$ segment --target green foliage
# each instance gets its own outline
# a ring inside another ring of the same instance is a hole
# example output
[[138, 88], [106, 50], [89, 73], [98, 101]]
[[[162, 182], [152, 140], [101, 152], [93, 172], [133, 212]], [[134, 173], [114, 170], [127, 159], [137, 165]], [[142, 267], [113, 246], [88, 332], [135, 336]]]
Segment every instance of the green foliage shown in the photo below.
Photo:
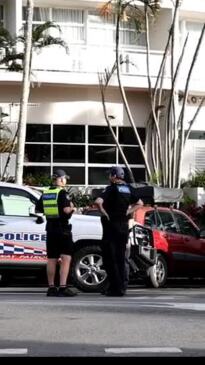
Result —
[[180, 205], [180, 210], [181, 210], [185, 213], [201, 228], [205, 228], [205, 205], [203, 205], [199, 207], [196, 206], [196, 202], [189, 197], [188, 196], [184, 198], [184, 202]]
[[90, 194], [84, 194], [80, 191], [76, 192], [78, 193], [70, 193], [71, 199], [73, 203], [77, 208], [84, 207], [92, 206], [92, 205], [94, 202], [94, 200]]
[[24, 182], [24, 184], [32, 186], [50, 186], [52, 181], [50, 176], [49, 175], [41, 174], [31, 175], [33, 174], [28, 174], [26, 175], [25, 175], [23, 180]]
[[190, 179], [185, 181], [182, 183], [182, 187], [201, 187], [205, 188], [205, 170], [201, 171], [202, 170], [198, 171], [194, 172], [196, 173], [192, 175]]

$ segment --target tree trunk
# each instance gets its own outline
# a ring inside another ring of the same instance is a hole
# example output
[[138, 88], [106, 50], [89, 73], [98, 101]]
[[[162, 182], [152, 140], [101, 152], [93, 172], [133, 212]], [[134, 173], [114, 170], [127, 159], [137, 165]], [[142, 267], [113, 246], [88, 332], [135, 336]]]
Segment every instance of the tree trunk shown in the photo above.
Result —
[[22, 184], [23, 180], [23, 170], [25, 147], [26, 130], [27, 116], [27, 111], [30, 89], [30, 66], [32, 43], [32, 30], [33, 8], [33, 0], [27, 0], [27, 16], [26, 23], [25, 46], [25, 52], [23, 70], [23, 75], [22, 96], [20, 106], [19, 118], [18, 139], [17, 149], [16, 164], [16, 183]]

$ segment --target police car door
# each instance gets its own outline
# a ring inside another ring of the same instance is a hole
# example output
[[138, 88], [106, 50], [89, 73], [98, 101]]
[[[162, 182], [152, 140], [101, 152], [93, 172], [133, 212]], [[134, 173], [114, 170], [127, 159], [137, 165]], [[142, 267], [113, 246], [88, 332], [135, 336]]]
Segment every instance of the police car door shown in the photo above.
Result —
[[45, 234], [45, 223], [39, 224], [36, 223], [36, 217], [30, 215], [31, 207], [34, 207], [36, 202], [36, 197], [29, 194], [26, 190], [13, 187], [1, 187], [0, 188], [0, 264], [5, 261], [8, 263], [35, 263], [45, 261], [46, 257], [45, 242], [46, 237]]

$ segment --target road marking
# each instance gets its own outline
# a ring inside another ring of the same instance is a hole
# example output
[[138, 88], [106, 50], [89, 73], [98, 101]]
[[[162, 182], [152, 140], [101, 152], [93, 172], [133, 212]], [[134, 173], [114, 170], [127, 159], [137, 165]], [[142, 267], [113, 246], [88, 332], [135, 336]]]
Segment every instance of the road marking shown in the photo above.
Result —
[[132, 353], [182, 353], [182, 351], [180, 348], [172, 347], [141, 347], [143, 348], [138, 347], [134, 347], [128, 348], [130, 347], [127, 347], [123, 348], [105, 348], [105, 352], [107, 353], [120, 354], [127, 353], [125, 354]]
[[6, 348], [4, 349], [0, 349], [0, 355], [4, 354], [3, 355], [9, 354], [12, 355], [14, 354], [15, 355], [19, 355], [26, 354], [28, 353], [28, 349], [24, 348]]

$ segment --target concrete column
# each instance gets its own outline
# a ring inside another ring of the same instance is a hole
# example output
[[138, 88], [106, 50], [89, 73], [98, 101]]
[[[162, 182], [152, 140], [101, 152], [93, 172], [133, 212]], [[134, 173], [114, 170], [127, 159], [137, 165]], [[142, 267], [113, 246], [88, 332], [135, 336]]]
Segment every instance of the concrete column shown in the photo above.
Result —
[[5, 22], [6, 20], [5, 26], [8, 31], [13, 35], [15, 35], [18, 33], [22, 26], [22, 0], [7, 0], [5, 3]]

